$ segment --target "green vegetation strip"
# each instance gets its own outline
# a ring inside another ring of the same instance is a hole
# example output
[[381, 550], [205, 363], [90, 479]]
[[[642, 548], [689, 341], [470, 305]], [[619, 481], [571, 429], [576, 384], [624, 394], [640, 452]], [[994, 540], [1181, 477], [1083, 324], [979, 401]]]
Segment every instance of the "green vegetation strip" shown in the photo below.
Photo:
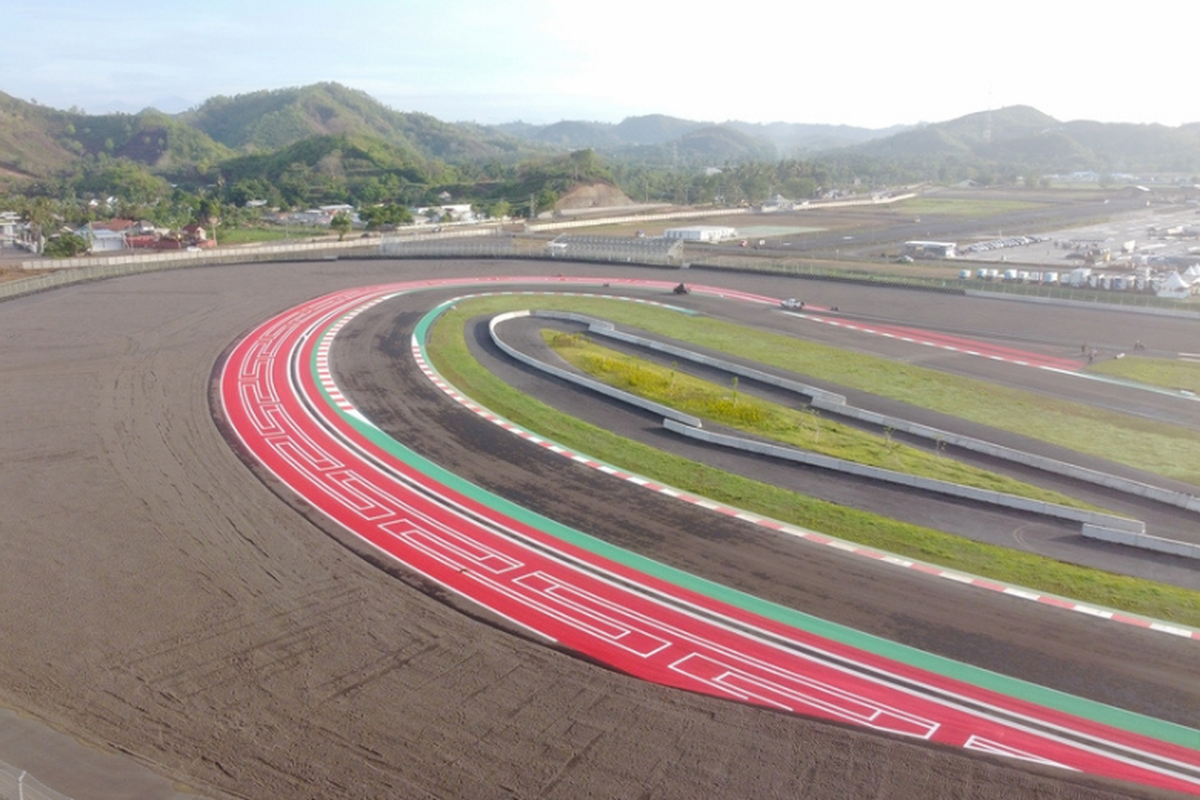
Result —
[[1155, 358], [1127, 357], [1125, 358], [1107, 360], [1089, 367], [1089, 372], [1120, 378], [1151, 386], [1177, 390], [1185, 390], [1200, 395], [1200, 362]]
[[714, 318], [682, 315], [657, 307], [583, 298], [563, 298], [553, 303], [550, 298], [530, 298], [530, 303], [497, 304], [498, 311], [549, 304], [558, 309], [600, 316], [617, 323], [807, 376], [1044, 441], [1165, 476], [1200, 485], [1200, 433], [1182, 427], [1138, 418], [1034, 393], [754, 329]]
[[893, 208], [906, 214], [927, 215], [944, 215], [969, 218], [976, 218], [1042, 208], [1048, 204], [1029, 201], [996, 199], [992, 198], [942, 198], [923, 196], [898, 202]]
[[[463, 330], [470, 318], [530, 306], [559, 307], [554, 298], [531, 296], [497, 296], [444, 304], [422, 319], [413, 335], [425, 344], [426, 358], [446, 381], [495, 413], [561, 444], [612, 464], [636, 464], [637, 473], [695, 493], [768, 516], [894, 552], [886, 543], [908, 542], [930, 562], [985, 576], [991, 566], [1015, 567], [990, 576], [1056, 594], [1194, 627], [1200, 620], [1200, 593], [1058, 563], [1053, 560], [1017, 553], [806, 498], [638, 445], [550, 408], [503, 383], [471, 356]], [[1194, 745], [1195, 731], [953, 661], [839, 625], [700, 578], [587, 535], [490, 494], [421, 457], [354, 415], [343, 414], [347, 421], [375, 443], [449, 487], [577, 547], [713, 599], [894, 660], [1083, 717], [1187, 746]], [[824, 527], [805, 523], [816, 518]]]
[[430, 331], [427, 342], [429, 358], [444, 379], [481, 404], [513, 422], [567, 447], [677, 488], [762, 515], [914, 559], [1059, 596], [1188, 626], [1200, 627], [1200, 592], [1058, 562], [1041, 556], [970, 541], [961, 537], [825, 502], [723, 472], [620, 437], [562, 413], [510, 387], [487, 370], [468, 352], [463, 327], [474, 317], [534, 306], [588, 313], [618, 322], [621, 316], [681, 315], [651, 307], [596, 299], [537, 296], [499, 296], [458, 302]]
[[228, 229], [221, 229], [215, 232], [222, 245], [284, 242], [292, 240], [303, 241], [313, 237], [328, 237], [332, 232], [327, 228], [314, 228], [275, 226], [277, 227], [244, 227]]
[[542, 337], [560, 357], [598, 380], [625, 391], [704, 419], [792, 446], [856, 463], [1082, 509], [1100, 510], [1068, 496], [978, 468], [892, 440], [890, 434], [879, 436], [821, 417], [817, 410], [800, 411], [768, 402], [738, 391], [736, 380], [727, 388], [594, 344], [581, 335], [545, 330]]

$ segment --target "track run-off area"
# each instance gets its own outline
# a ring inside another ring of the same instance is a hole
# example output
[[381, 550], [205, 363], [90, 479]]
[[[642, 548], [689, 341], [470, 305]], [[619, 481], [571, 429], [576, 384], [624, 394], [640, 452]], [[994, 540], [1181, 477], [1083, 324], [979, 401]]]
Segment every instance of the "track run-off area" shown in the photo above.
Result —
[[[408, 282], [351, 289], [320, 297], [264, 321], [232, 347], [220, 372], [219, 394], [226, 421], [245, 455], [338, 525], [412, 570], [547, 641], [628, 674], [668, 686], [990, 754], [1200, 795], [1200, 732], [1006, 678], [868, 637], [702, 580], [599, 541], [521, 508], [453, 476], [384, 434], [339, 392], [329, 358], [336, 335], [357, 315], [396, 296], [429, 288], [503, 289], [504, 284], [571, 286], [572, 279], [514, 278]], [[742, 302], [778, 305], [778, 299], [693, 285], [692, 291]], [[613, 284], [669, 289], [663, 282], [614, 280]], [[413, 339], [414, 355], [421, 356], [421, 331]], [[1022, 364], [1022, 354], [1015, 350], [1002, 356]], [[962, 339], [953, 345], [971, 353], [971, 342]], [[597, 279], [578, 279], [592, 288], [602, 285]]]

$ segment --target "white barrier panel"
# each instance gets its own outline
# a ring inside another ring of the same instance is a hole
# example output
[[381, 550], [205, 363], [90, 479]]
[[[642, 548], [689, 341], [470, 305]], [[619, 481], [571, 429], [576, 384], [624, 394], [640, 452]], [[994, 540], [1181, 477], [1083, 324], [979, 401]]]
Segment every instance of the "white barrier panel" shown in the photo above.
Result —
[[[597, 335], [619, 340], [759, 381], [810, 397], [812, 406], [823, 411], [895, 430], [932, 441], [1032, 467], [1049, 473], [1062, 475], [1124, 493], [1142, 497], [1195, 512], [1200, 512], [1200, 498], [1046, 457], [1017, 450], [982, 440], [941, 430], [900, 418], [869, 411], [846, 404], [844, 396], [758, 371], [730, 362], [614, 329], [610, 323], [579, 315], [566, 316], [558, 313], [559, 318], [569, 318], [589, 326], [590, 331]], [[557, 312], [538, 312], [540, 316], [553, 317]]]
[[1145, 550], [1194, 559], [1200, 559], [1200, 546], [1193, 544], [1145, 534], [1133, 534], [1123, 531], [1114, 530], [1103, 526], [1085, 524], [1081, 532], [1084, 537], [1133, 547]]
[[506, 343], [498, 334], [496, 329], [503, 322], [513, 319], [530, 316], [530, 311], [518, 311], [499, 315], [489, 320], [489, 333], [495, 345], [512, 358], [547, 374], [650, 412], [654, 414], [680, 423], [685, 426], [698, 428], [702, 425], [699, 418], [678, 411], [672, 408], [614, 388], [598, 381], [540, 361], [517, 350]]
[[680, 425], [671, 420], [663, 420], [667, 429], [684, 436], [718, 445], [884, 482], [911, 487], [933, 493], [1095, 526], [1101, 526], [1133, 536], [1145, 533], [1144, 522], [1003, 493], [861, 464], [816, 453], [708, 431], [703, 431]]

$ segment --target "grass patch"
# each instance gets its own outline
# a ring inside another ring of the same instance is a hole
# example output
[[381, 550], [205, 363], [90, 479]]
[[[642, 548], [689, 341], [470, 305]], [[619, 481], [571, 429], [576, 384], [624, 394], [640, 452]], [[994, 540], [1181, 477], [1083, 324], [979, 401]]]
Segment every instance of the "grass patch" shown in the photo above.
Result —
[[[1061, 563], [1047, 558], [975, 542], [964, 538], [818, 500], [710, 468], [619, 437], [564, 414], [521, 393], [499, 380], [473, 358], [464, 339], [465, 323], [478, 314], [538, 305], [561, 306], [564, 298], [502, 297], [460, 302], [432, 327], [427, 344], [428, 356], [444, 378], [478, 402], [509, 419], [567, 447], [699, 495], [871, 547], [1001, 581], [1184, 625], [1200, 626], [1200, 592]], [[634, 304], [595, 301], [609, 308]]]
[[941, 198], [925, 196], [898, 202], [892, 207], [907, 214], [922, 215], [944, 215], [968, 218], [979, 218], [1019, 211], [1043, 208], [1048, 204], [1039, 202], [992, 198]]
[[284, 241], [292, 239], [299, 240], [332, 235], [329, 228], [308, 228], [294, 227], [288, 228], [272, 226], [273, 227], [244, 227], [225, 229], [220, 229], [217, 234], [220, 245], [228, 245], [262, 243]]
[[527, 297], [494, 299], [496, 304], [475, 306], [483, 314], [518, 308], [550, 307], [603, 317], [612, 321], [796, 373], [1044, 441], [1160, 475], [1200, 485], [1200, 433], [1182, 427], [1131, 416], [1034, 393], [754, 329], [718, 319], [683, 314], [652, 305], [584, 298]]
[[1184, 390], [1200, 394], [1200, 363], [1169, 359], [1141, 357], [1128, 357], [1119, 359], [1111, 359], [1089, 367], [1088, 371], [1120, 378], [1152, 386], [1178, 390]]
[[698, 417], [802, 449], [862, 464], [1078, 508], [1099, 510], [1074, 498], [968, 465], [897, 441], [886, 432], [882, 437], [822, 417], [817, 409], [796, 410], [739, 392], [736, 377], [728, 388], [594, 344], [581, 335], [545, 330], [542, 336], [560, 357], [597, 379], [623, 390]]

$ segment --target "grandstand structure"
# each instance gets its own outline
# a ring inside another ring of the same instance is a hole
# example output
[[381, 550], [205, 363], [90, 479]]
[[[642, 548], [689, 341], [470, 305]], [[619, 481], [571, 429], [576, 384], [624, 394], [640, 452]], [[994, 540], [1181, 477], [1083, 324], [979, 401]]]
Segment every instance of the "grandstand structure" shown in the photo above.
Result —
[[658, 237], [621, 237], [562, 234], [546, 244], [545, 255], [551, 258], [576, 261], [622, 262], [668, 266], [682, 266], [684, 257], [683, 241]]

